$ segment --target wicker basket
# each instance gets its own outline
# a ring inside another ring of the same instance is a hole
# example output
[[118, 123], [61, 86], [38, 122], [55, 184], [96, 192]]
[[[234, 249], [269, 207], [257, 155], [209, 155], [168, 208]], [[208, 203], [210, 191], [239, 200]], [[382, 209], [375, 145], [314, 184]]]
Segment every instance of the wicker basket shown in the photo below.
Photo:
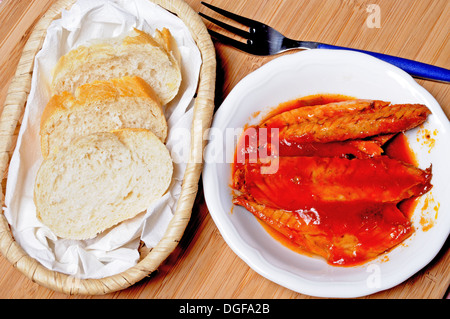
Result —
[[[4, 215], [0, 213], [0, 250], [10, 263], [31, 280], [43, 286], [62, 293], [71, 294], [100, 295], [124, 289], [143, 279], [157, 269], [176, 247], [185, 230], [190, 218], [193, 205], [198, 189], [198, 183], [202, 168], [202, 156], [205, 143], [202, 138], [204, 130], [210, 127], [214, 108], [214, 92], [216, 69], [215, 51], [211, 39], [203, 22], [196, 12], [187, 4], [181, 0], [151, 0], [156, 4], [177, 15], [189, 28], [201, 54], [202, 62], [198, 88], [196, 93], [193, 123], [200, 123], [200, 129], [196, 124], [192, 134], [190, 160], [187, 165], [185, 173], [181, 192], [174, 215], [163, 238], [154, 248], [146, 252], [141, 251], [141, 259], [135, 266], [119, 274], [99, 279], [80, 279], [47, 269], [34, 259], [27, 255], [13, 237], [8, 223]], [[8, 168], [11, 151], [14, 147], [19, 126], [19, 122], [23, 114], [27, 98], [30, 91], [33, 66], [35, 56], [41, 48], [45, 37], [47, 28], [54, 19], [58, 19], [62, 10], [70, 8], [76, 0], [57, 0], [42, 17], [35, 26], [25, 46], [16, 71], [9, 88], [0, 122], [0, 167], [4, 177]], [[4, 206], [4, 197], [2, 193], [2, 206]]]

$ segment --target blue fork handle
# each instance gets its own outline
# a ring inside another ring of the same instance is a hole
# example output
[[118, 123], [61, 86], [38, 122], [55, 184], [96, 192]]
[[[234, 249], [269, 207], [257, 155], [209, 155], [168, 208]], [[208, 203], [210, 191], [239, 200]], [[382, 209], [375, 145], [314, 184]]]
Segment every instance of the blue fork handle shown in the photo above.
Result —
[[319, 49], [331, 49], [348, 50], [355, 51], [367, 54], [377, 58], [394, 65], [400, 68], [408, 73], [412, 76], [420, 78], [435, 80], [445, 82], [450, 82], [450, 70], [443, 68], [411, 60], [388, 55], [374, 52], [367, 51], [348, 48], [342, 47], [319, 43], [317, 47]]

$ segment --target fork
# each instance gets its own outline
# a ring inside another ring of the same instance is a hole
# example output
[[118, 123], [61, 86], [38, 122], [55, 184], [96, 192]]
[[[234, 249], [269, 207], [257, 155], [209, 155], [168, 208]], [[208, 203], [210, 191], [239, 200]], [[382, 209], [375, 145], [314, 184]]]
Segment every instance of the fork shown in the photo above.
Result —
[[225, 44], [230, 45], [240, 50], [254, 55], [263, 56], [274, 55], [288, 50], [297, 49], [330, 49], [355, 51], [367, 54], [399, 67], [414, 77], [430, 80], [434, 80], [449, 83], [450, 81], [450, 70], [424, 63], [398, 57], [374, 52], [326, 44], [318, 42], [306, 41], [298, 41], [286, 37], [273, 28], [263, 23], [235, 14], [202, 1], [201, 4], [216, 12], [249, 28], [248, 31], [233, 26], [208, 16], [200, 11], [199, 15], [213, 23], [247, 40], [243, 42], [233, 39], [215, 31], [208, 30], [212, 37]]

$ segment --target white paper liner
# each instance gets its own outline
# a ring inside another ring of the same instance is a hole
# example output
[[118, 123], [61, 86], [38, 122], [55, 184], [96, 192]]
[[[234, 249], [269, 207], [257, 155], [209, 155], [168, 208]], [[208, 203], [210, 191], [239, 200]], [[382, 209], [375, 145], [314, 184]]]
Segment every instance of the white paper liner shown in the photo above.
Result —
[[[154, 247], [162, 238], [175, 211], [189, 154], [193, 99], [197, 87], [201, 63], [201, 55], [188, 29], [180, 19], [171, 13], [147, 0], [117, 0], [113, 1], [101, 0], [78, 0], [69, 11], [63, 11], [60, 19], [53, 21], [48, 30], [42, 49], [35, 57], [31, 89], [27, 102], [15, 150], [10, 163], [5, 196], [5, 215], [10, 225], [14, 238], [27, 253], [49, 269], [81, 278], [100, 278], [119, 273], [135, 265], [139, 258], [138, 247], [141, 239], [148, 247]], [[60, 57], [72, 49], [95, 39], [115, 37], [127, 32], [134, 27], [154, 35], [154, 29], [168, 28], [177, 42], [182, 60], [182, 84], [178, 96], [166, 106], [165, 111], [169, 126], [169, 132], [166, 144], [174, 161], [174, 176], [168, 191], [162, 198], [135, 218], [124, 222], [92, 239], [82, 241], [62, 239], [58, 238], [36, 218], [33, 197], [34, 182], [37, 171], [42, 161], [40, 149], [39, 130], [41, 114], [51, 96], [50, 92], [51, 72]]]

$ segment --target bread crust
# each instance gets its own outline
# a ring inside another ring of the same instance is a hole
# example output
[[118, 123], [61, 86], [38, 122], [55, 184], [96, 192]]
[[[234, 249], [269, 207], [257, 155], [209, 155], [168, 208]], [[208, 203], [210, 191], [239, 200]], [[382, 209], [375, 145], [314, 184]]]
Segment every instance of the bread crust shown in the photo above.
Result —
[[162, 133], [158, 137], [164, 142], [167, 136], [167, 123], [159, 100], [152, 88], [142, 78], [135, 76], [131, 77], [127, 76], [125, 77], [102, 81], [96, 81], [78, 87], [74, 95], [68, 92], [64, 92], [58, 95], [54, 95], [50, 100], [44, 109], [41, 118], [40, 128], [41, 152], [45, 159], [51, 151], [49, 139], [51, 133], [50, 128], [57, 119], [62, 117], [65, 113], [87, 108], [92, 107], [99, 103], [107, 103], [112, 101], [116, 101], [120, 98], [142, 98], [151, 101], [153, 106], [150, 111], [160, 123]]
[[[142, 70], [137, 63], [124, 63], [137, 53], [145, 52], [145, 58], [149, 60], [154, 59], [160, 61], [165, 59], [165, 65], [164, 69], [157, 70], [157, 72], [170, 72], [171, 78], [170, 82], [165, 83], [161, 83], [161, 88], [152, 86], [163, 105], [171, 101], [178, 92], [181, 82], [180, 56], [176, 42], [167, 28], [160, 30], [156, 30], [154, 37], [138, 29], [134, 29], [127, 35], [123, 37], [114, 39], [100, 40], [91, 45], [83, 45], [70, 51], [59, 59], [52, 73], [52, 81], [51, 86], [54, 94], [60, 94], [64, 91], [68, 91], [73, 94], [77, 86], [75, 83], [75, 77], [90, 76], [92, 78], [81, 84], [101, 80], [94, 75], [86, 75], [87, 71], [82, 69], [83, 66], [90, 65], [94, 65], [98, 62], [104, 65], [111, 62], [110, 70], [101, 75], [101, 79], [108, 79], [118, 77], [113, 75], [115, 70], [120, 68], [121, 76], [140, 76], [151, 85], [153, 78], [158, 76], [147, 75], [147, 70]], [[64, 82], [71, 82], [72, 89], [68, 89]]]

